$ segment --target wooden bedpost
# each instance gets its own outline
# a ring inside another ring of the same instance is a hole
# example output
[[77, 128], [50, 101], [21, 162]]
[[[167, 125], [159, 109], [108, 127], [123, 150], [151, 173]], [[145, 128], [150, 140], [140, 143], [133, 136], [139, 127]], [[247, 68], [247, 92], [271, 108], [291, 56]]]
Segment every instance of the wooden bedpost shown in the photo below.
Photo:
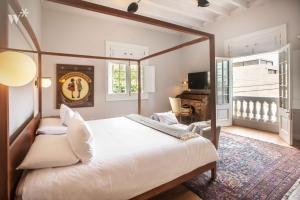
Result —
[[40, 53], [38, 53], [38, 75], [37, 79], [38, 83], [38, 100], [39, 108], [39, 112], [42, 116], [42, 54]]
[[141, 61], [138, 61], [138, 114], [141, 114]]
[[216, 179], [217, 175], [217, 171], [216, 164], [211, 170], [211, 179], [212, 181]]
[[215, 146], [217, 146], [216, 143], [217, 139], [216, 141], [216, 97], [215, 72], [215, 38], [214, 36], [210, 36], [209, 41], [210, 59], [210, 79], [211, 85], [210, 83], [211, 91], [210, 97], [211, 113], [211, 125], [212, 141]]
[[[9, 109], [8, 111], [9, 103], [9, 88], [6, 86], [0, 84], [0, 199], [6, 200], [10, 200], [9, 187], [9, 176], [8, 174], [9, 160]], [[8, 0], [2, 0], [0, 3], [0, 46], [3, 48], [8, 48]]]
[[[209, 37], [209, 41], [210, 61], [210, 78], [211, 86], [210, 84], [211, 90], [210, 98], [211, 112], [211, 126], [212, 142], [215, 146], [216, 148], [217, 146], [217, 141], [216, 136], [217, 138], [216, 129], [216, 94], [215, 75], [215, 39], [214, 35], [213, 35]], [[217, 173], [217, 166], [215, 165], [211, 170], [211, 179], [214, 180], [216, 179]]]

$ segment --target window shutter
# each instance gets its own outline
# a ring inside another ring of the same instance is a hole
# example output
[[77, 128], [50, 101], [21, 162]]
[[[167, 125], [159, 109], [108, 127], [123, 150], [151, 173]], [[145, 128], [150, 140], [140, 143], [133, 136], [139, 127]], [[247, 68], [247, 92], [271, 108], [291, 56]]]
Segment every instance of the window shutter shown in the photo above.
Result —
[[143, 67], [144, 77], [144, 85], [143, 89], [145, 93], [151, 92], [155, 92], [156, 88], [155, 81], [156, 83], [155, 78], [155, 66], [145, 66]]

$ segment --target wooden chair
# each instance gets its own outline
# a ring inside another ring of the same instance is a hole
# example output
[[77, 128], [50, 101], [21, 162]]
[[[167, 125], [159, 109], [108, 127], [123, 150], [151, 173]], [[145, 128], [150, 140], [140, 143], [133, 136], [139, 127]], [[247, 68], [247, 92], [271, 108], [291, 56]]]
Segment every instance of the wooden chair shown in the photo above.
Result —
[[176, 116], [177, 117], [179, 117], [179, 121], [182, 122], [182, 117], [190, 117], [192, 123], [193, 119], [193, 112], [191, 106], [189, 106], [189, 108], [182, 107], [181, 103], [181, 99], [179, 98], [177, 98], [169, 97], [169, 100], [171, 105], [172, 111]]

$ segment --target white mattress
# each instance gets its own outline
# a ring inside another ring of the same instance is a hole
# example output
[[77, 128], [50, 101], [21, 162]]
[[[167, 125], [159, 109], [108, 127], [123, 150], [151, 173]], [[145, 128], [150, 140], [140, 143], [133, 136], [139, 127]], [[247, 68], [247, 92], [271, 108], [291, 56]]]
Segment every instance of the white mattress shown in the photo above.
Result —
[[93, 161], [88, 164], [79, 164], [68, 167], [53, 168], [30, 171], [25, 178], [22, 190], [22, 200], [121, 200], [129, 199], [170, 181], [195, 169], [206, 164], [217, 160], [218, 158], [216, 150], [210, 141], [202, 137], [195, 138], [187, 141], [182, 141], [149, 128], [123, 117], [110, 119], [91, 121], [88, 122], [94, 134], [96, 147], [96, 155]]

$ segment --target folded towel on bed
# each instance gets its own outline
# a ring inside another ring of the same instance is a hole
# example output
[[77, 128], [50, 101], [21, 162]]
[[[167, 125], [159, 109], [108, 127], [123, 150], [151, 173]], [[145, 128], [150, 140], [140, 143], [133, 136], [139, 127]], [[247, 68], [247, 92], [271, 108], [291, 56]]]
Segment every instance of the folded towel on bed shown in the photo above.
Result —
[[159, 131], [166, 134], [181, 140], [185, 141], [192, 138], [199, 137], [199, 135], [195, 133], [177, 128], [173, 127], [169, 125], [165, 124], [159, 122], [143, 116], [134, 114], [130, 114], [132, 115], [127, 115], [126, 117], [131, 120], [146, 126]]

